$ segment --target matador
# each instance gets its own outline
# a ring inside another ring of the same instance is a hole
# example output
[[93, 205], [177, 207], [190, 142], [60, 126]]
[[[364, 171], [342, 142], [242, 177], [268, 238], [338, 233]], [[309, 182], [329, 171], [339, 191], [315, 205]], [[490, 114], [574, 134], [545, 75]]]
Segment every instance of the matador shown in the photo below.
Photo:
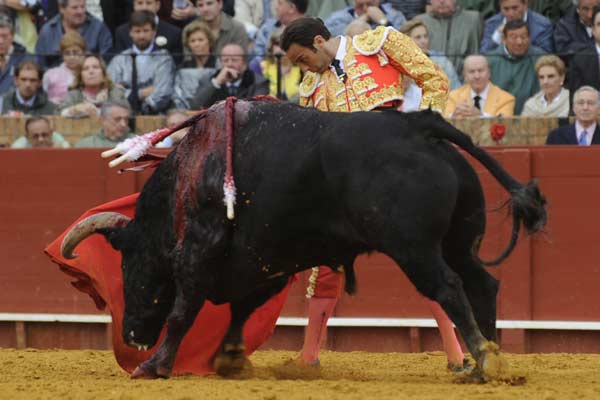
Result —
[[[320, 19], [307, 17], [296, 20], [286, 27], [282, 37], [281, 44], [288, 57], [302, 68], [304, 77], [300, 85], [300, 105], [307, 107], [313, 107], [323, 111], [340, 112], [402, 110], [404, 89], [403, 78], [410, 77], [422, 90], [420, 109], [431, 109], [441, 113], [445, 108], [450, 84], [444, 72], [426, 56], [412, 39], [391, 27], [382, 26], [352, 37], [341, 36], [333, 37]], [[318, 356], [328, 320], [341, 293], [343, 275], [325, 267], [314, 267], [306, 290], [309, 301], [309, 321], [305, 334], [304, 344], [298, 361], [310, 365], [318, 365]], [[431, 311], [438, 324], [448, 359], [448, 368], [457, 373], [470, 366], [463, 353], [451, 322], [438, 303], [428, 300]]]

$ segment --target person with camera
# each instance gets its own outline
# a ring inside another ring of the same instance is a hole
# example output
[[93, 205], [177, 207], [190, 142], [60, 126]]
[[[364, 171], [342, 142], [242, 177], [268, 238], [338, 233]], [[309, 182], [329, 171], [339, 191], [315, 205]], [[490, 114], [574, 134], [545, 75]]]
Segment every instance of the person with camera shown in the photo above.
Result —
[[248, 68], [247, 59], [247, 55], [243, 47], [236, 43], [228, 43], [222, 49], [220, 59], [219, 57], [221, 68], [212, 77], [210, 81], [200, 85], [194, 97], [190, 102], [190, 106], [194, 109], [207, 108], [217, 102], [225, 99], [230, 96], [234, 96], [238, 98], [251, 98], [258, 95], [265, 95], [269, 93], [269, 81], [262, 77], [258, 76]]

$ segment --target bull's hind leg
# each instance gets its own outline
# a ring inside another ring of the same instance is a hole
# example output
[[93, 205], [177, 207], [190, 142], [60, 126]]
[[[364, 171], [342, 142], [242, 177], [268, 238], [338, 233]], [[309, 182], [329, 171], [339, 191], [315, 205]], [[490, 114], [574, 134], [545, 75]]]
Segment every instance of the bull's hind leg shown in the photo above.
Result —
[[252, 313], [272, 297], [281, 291], [285, 286], [287, 282], [287, 278], [280, 278], [273, 281], [271, 285], [259, 291], [254, 292], [242, 300], [231, 303], [231, 321], [227, 332], [223, 339], [220, 349], [216, 356], [213, 364], [216, 372], [222, 376], [230, 376], [239, 372], [243, 369], [246, 363], [246, 358], [245, 354], [246, 350], [243, 339], [243, 329], [244, 325]]
[[489, 340], [494, 342], [497, 340], [496, 321], [496, 313], [497, 295], [499, 288], [499, 282], [487, 271], [480, 265], [475, 262], [470, 254], [451, 257], [445, 256], [452, 268], [460, 277], [463, 284], [463, 288], [472, 308], [475, 319], [483, 335]]
[[415, 286], [423, 295], [439, 303], [450, 318], [454, 322], [462, 336], [471, 354], [477, 362], [476, 374], [481, 374], [483, 379], [492, 378], [498, 375], [503, 367], [501, 362], [498, 358], [498, 349], [496, 345], [485, 338], [479, 328], [473, 313], [469, 300], [466, 295], [460, 278], [445, 262], [437, 246], [429, 247], [413, 247], [410, 255], [400, 254], [396, 257], [392, 256], [398, 263]]
[[444, 237], [442, 246], [444, 259], [448, 264], [461, 278], [464, 290], [473, 310], [474, 316], [483, 335], [489, 340], [496, 341], [496, 299], [499, 286], [498, 281], [473, 259], [472, 251], [478, 248], [477, 243], [485, 232], [486, 219], [485, 204], [482, 188], [477, 176], [468, 163], [462, 157], [455, 155], [455, 168], [462, 178], [459, 195], [456, 201], [451, 223], [447, 232]]

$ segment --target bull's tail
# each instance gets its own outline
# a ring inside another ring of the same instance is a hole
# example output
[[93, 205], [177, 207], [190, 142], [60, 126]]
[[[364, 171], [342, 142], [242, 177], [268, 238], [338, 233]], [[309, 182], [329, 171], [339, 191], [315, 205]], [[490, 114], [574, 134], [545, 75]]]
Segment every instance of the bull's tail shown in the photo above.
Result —
[[485, 150], [475, 145], [470, 137], [454, 127], [440, 116], [437, 116], [435, 126], [427, 129], [432, 137], [448, 140], [458, 146], [480, 162], [509, 193], [511, 197], [507, 203], [513, 218], [513, 227], [510, 241], [507, 247], [497, 258], [487, 261], [479, 260], [478, 253], [480, 240], [475, 244], [473, 255], [478, 261], [487, 266], [494, 266], [500, 264], [511, 253], [515, 246], [518, 238], [521, 222], [529, 234], [533, 234], [542, 230], [547, 222], [546, 199], [541, 193], [535, 179], [524, 185], [516, 180]]

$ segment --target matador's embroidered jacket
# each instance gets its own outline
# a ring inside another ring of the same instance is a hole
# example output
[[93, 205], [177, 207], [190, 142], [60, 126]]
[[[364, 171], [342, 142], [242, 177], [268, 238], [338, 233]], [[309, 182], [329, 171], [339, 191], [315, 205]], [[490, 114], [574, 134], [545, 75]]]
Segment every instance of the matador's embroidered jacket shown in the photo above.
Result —
[[445, 73], [424, 54], [412, 39], [390, 27], [380, 27], [376, 29], [347, 39], [346, 54], [343, 61], [346, 75], [346, 81], [339, 79], [334, 72], [329, 69], [322, 73], [307, 73], [300, 85], [300, 106], [313, 107], [323, 111], [351, 112], [360, 111], [368, 111], [381, 107], [392, 106], [394, 102], [402, 100], [404, 92], [403, 79], [404, 75], [411, 77], [422, 90], [421, 109], [431, 108], [441, 113], [445, 109], [449, 88], [449, 82]]

